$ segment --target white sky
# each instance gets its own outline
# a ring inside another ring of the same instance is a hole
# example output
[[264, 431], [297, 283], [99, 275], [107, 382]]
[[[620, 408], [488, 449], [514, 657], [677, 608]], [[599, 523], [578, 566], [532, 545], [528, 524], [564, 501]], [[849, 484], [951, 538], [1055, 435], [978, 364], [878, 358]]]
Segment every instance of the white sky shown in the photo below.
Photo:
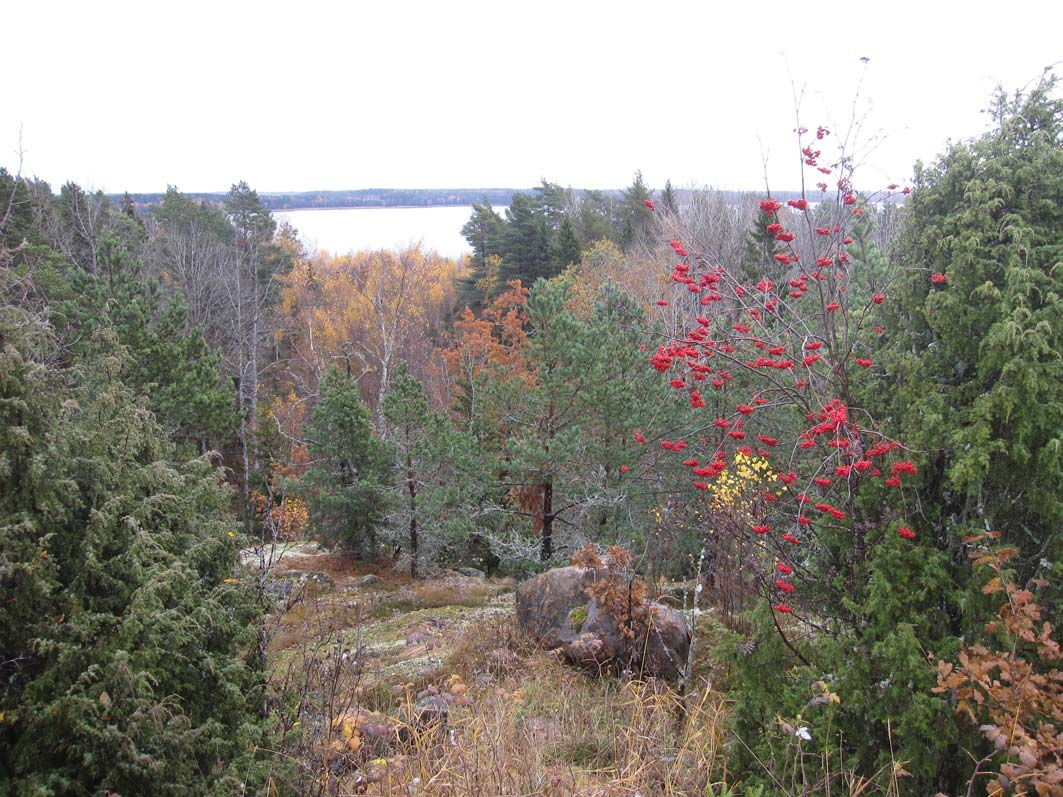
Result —
[[932, 160], [948, 138], [967, 138], [986, 128], [981, 111], [998, 82], [1011, 89], [1026, 85], [1063, 57], [1063, 5], [1053, 0], [878, 2], [623, 2], [346, 0], [286, 2], [57, 2], [21, 0], [8, 3], [0, 17], [4, 88], [0, 109], [0, 165], [16, 169], [20, 126], [25, 174], [107, 191], [162, 191], [169, 183], [187, 191], [224, 191], [241, 178], [261, 192], [372, 187], [529, 187], [545, 178], [573, 187], [623, 188], [640, 168], [648, 185], [763, 188], [762, 146], [768, 150], [771, 186], [789, 189], [798, 179], [791, 146], [795, 112], [790, 78], [808, 86], [801, 119], [809, 128], [825, 122], [838, 131], [851, 116], [857, 82], [865, 74], [858, 106], [866, 131], [889, 133], [870, 156], [859, 187], [909, 179], [915, 159]]

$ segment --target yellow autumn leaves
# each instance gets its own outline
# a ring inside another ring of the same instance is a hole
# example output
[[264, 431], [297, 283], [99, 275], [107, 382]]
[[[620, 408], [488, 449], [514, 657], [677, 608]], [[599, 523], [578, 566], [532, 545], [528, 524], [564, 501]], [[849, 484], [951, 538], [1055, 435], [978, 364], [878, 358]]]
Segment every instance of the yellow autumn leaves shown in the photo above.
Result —
[[735, 454], [733, 467], [727, 469], [709, 485], [709, 494], [711, 498], [711, 508], [715, 511], [748, 511], [766, 488], [777, 483], [775, 469], [768, 460], [762, 457], [748, 455], [740, 451]]

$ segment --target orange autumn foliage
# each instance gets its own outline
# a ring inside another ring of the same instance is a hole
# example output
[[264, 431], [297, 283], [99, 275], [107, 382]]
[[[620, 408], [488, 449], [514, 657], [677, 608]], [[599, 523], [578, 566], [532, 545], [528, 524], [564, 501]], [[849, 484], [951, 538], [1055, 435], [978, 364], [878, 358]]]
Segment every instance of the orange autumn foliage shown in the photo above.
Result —
[[[957, 700], [957, 713], [980, 725], [979, 730], [994, 749], [978, 763], [974, 778], [985, 777], [986, 794], [995, 797], [1006, 795], [1063, 795], [1063, 673], [1060, 669], [1063, 655], [1050, 623], [1042, 620], [1042, 611], [1030, 589], [1021, 588], [1008, 578], [1003, 568], [1017, 550], [1013, 548], [988, 548], [987, 540], [1000, 535], [992, 532], [967, 538], [965, 544], [981, 543], [971, 556], [977, 565], [990, 568], [995, 574], [983, 588], [984, 595], [1000, 595], [1005, 599], [994, 620], [985, 625], [986, 633], [1000, 637], [1004, 649], [992, 650], [981, 644], [966, 646], [959, 652], [958, 663], [939, 661], [937, 693], [951, 692]], [[1044, 587], [1047, 582], [1035, 581], [1031, 586]]]
[[518, 280], [514, 280], [478, 317], [467, 307], [454, 325], [453, 341], [450, 347], [438, 349], [431, 373], [433, 377], [433, 397], [438, 406], [454, 408], [460, 399], [472, 407], [477, 403], [477, 383], [481, 376], [499, 374], [503, 378], [514, 378], [530, 382], [532, 378], [530, 367], [523, 353], [528, 338], [527, 317], [524, 308], [529, 292]]

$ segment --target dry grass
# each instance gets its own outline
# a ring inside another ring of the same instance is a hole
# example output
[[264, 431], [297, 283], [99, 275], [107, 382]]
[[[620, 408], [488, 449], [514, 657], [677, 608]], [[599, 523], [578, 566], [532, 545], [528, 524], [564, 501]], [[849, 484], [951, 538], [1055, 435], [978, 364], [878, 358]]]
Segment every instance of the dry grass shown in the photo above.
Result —
[[[664, 685], [593, 678], [563, 665], [551, 654], [536, 649], [513, 626], [510, 612], [486, 612], [453, 638], [440, 653], [437, 669], [408, 680], [383, 679], [381, 664], [357, 655], [342, 659], [337, 613], [326, 606], [302, 608], [290, 626], [304, 629], [304, 642], [292, 649], [293, 674], [288, 688], [302, 695], [298, 727], [292, 722], [287, 739], [289, 755], [299, 763], [289, 787], [298, 794], [343, 795], [558, 795], [705, 794], [720, 766], [723, 701], [708, 691], [681, 698]], [[355, 741], [335, 729], [376, 721], [356, 718], [368, 711], [385, 718], [391, 727], [389, 743]], [[430, 689], [450, 702], [446, 728], [418, 723], [415, 701]], [[451, 585], [425, 583], [413, 591], [430, 604], [471, 598]], [[512, 585], [484, 583], [478, 595], [489, 600]]]
[[406, 739], [384, 755], [369, 760], [357, 751], [332, 768], [324, 794], [488, 796], [507, 795], [669, 795], [712, 794], [712, 775], [719, 770], [723, 707], [717, 696], [707, 692], [682, 701], [674, 692], [653, 684], [598, 680], [573, 672], [545, 653], [521, 661], [520, 669], [499, 680], [488, 679], [469, 687], [463, 679], [447, 678], [441, 686], [458, 684], [469, 704], [453, 703], [446, 729], [400, 724], [400, 735]]
[[[727, 696], [703, 686], [682, 696], [664, 684], [592, 677], [564, 665], [554, 655], [536, 648], [516, 628], [507, 603], [512, 582], [447, 578], [417, 582], [391, 576], [367, 591], [332, 590], [310, 596], [283, 616], [280, 631], [271, 647], [281, 729], [278, 741], [278, 774], [268, 794], [458, 797], [526, 797], [678, 795], [753, 796], [759, 792], [728, 781], [725, 760], [728, 746], [742, 743], [726, 733]], [[833, 778], [829, 793], [854, 797], [898, 793], [852, 775]], [[794, 767], [780, 780], [766, 764], [764, 775], [777, 786], [759, 793], [793, 796], [828, 793], [804, 788]], [[423, 697], [446, 701], [449, 713], [445, 723], [423, 721], [416, 702]], [[312, 569], [321, 570], [319, 557], [313, 557]]]
[[270, 653], [274, 655], [282, 651], [301, 646], [309, 639], [319, 639], [329, 636], [341, 635], [344, 631], [360, 627], [365, 616], [372, 608], [372, 604], [362, 601], [333, 599], [311, 590], [286, 613], [276, 621], [269, 645]]

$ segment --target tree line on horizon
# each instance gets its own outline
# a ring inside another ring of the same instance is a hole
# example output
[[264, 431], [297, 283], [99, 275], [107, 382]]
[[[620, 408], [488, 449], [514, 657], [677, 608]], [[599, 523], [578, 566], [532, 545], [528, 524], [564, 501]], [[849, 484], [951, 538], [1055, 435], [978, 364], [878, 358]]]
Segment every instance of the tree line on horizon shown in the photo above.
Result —
[[[537, 188], [493, 188], [411, 189], [369, 188], [325, 191], [279, 192], [258, 192], [262, 205], [272, 212], [292, 210], [403, 207], [439, 207], [470, 206], [477, 203], [488, 203], [497, 207], [507, 207], [516, 194], [535, 195]], [[151, 207], [162, 202], [166, 194], [162, 192], [125, 192], [104, 194], [114, 206], [127, 205], [142, 213], [148, 213]], [[563, 190], [575, 195], [598, 195], [614, 200], [622, 196], [625, 189], [574, 189], [570, 187]], [[190, 198], [213, 205], [222, 206], [227, 196], [224, 192], [181, 192]], [[760, 193], [755, 191], [702, 189], [721, 194], [729, 201], [736, 203]], [[676, 197], [684, 197], [699, 190], [691, 188], [671, 189], [670, 184], [661, 192], [674, 191]], [[784, 200], [799, 197], [800, 191], [776, 192]]]

